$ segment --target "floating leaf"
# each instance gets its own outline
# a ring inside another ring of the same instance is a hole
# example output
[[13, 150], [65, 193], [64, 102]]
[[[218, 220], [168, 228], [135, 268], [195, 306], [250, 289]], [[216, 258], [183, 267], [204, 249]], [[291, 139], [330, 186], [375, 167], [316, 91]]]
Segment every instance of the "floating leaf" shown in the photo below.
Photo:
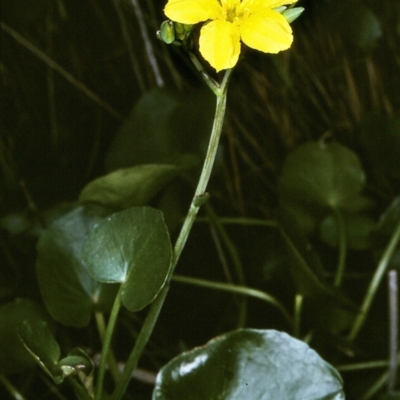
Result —
[[194, 400], [214, 399], [235, 400], [264, 400], [289, 399], [293, 400], [318, 399], [344, 399], [342, 380], [338, 372], [306, 344], [282, 332], [271, 330], [260, 330], [244, 329], [231, 332], [218, 337], [203, 346], [181, 354], [164, 366], [158, 374], [152, 400], [173, 400], [177, 399]]
[[123, 304], [131, 311], [140, 310], [152, 302], [164, 284], [170, 264], [172, 251], [168, 232], [161, 212], [149, 207], [134, 207], [112, 215], [98, 224], [86, 238], [82, 248], [82, 256], [88, 273], [97, 281], [112, 283], [122, 283], [121, 299]]
[[36, 362], [48, 375], [52, 377], [55, 383], [60, 384], [64, 378], [64, 374], [58, 363], [60, 355], [60, 349], [58, 344], [48, 327], [47, 323], [42, 320], [29, 318], [22, 323], [19, 329], [19, 337], [27, 350]]
[[22, 322], [29, 318], [32, 319], [42, 320], [46, 318], [46, 314], [43, 308], [33, 301], [26, 299], [18, 299], [13, 302], [8, 303], [0, 306], [0, 358], [0, 373], [11, 373], [20, 372], [35, 365], [35, 362], [24, 346], [19, 338], [18, 333], [19, 328]]
[[82, 202], [90, 202], [121, 209], [125, 209], [134, 206], [144, 205], [179, 172], [179, 168], [173, 165], [159, 164], [147, 164], [118, 170], [96, 179], [85, 186], [80, 195], [79, 200]]
[[110, 210], [96, 206], [79, 206], [53, 223], [41, 236], [37, 246], [38, 256], [36, 266], [38, 281], [44, 302], [48, 311], [54, 319], [68, 326], [83, 327], [88, 324], [93, 310], [104, 307], [108, 307], [106, 296], [113, 297], [116, 291], [116, 287], [109, 287], [93, 280], [89, 275], [84, 267], [80, 258], [80, 251], [83, 240], [93, 227], [102, 220], [105, 216], [110, 214]]

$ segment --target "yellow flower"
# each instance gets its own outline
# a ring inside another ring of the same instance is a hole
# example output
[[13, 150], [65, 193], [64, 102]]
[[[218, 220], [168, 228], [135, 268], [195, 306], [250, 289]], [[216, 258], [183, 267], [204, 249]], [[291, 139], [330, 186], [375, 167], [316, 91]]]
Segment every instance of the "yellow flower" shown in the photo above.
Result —
[[201, 29], [199, 42], [201, 55], [218, 71], [231, 68], [237, 63], [241, 49], [241, 41], [251, 48], [267, 53], [277, 53], [290, 47], [293, 41], [292, 30], [284, 16], [274, 9], [281, 6], [297, 2], [297, 0], [169, 0], [164, 11], [167, 17], [173, 21], [186, 24], [194, 24], [207, 21]]

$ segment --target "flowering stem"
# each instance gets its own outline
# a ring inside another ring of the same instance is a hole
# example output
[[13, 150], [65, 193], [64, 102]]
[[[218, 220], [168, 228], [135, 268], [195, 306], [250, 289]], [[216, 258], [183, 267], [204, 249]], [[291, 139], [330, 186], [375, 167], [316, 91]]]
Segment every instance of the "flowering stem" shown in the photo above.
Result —
[[170, 269], [168, 275], [166, 284], [151, 305], [141, 330], [124, 369], [124, 370], [109, 400], [120, 400], [123, 396], [131, 378], [131, 376], [148, 341], [156, 323], [169, 289], [169, 283], [186, 242], [198, 212], [201, 206], [207, 199], [206, 188], [209, 181], [217, 152], [225, 114], [226, 106], [227, 86], [232, 69], [226, 71], [223, 79], [221, 85], [210, 87], [210, 81], [205, 81], [217, 96], [215, 116], [208, 148], [204, 163], [194, 196], [177, 240], [175, 244]]
[[220, 94], [220, 85], [212, 78], [211, 78], [205, 70], [195, 54], [189, 51], [188, 52], [189, 56], [196, 69], [198, 70], [202, 77], [204, 81], [213, 93], [218, 97]]

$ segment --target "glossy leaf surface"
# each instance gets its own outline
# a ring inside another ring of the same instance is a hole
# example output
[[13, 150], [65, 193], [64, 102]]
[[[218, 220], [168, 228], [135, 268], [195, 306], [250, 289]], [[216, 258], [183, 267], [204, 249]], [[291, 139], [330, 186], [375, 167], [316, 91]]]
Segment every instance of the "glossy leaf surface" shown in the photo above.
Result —
[[164, 284], [170, 264], [172, 251], [168, 232], [161, 212], [149, 207], [135, 207], [112, 215], [97, 225], [85, 240], [82, 249], [82, 256], [88, 273], [97, 281], [112, 283], [122, 283], [121, 299], [123, 304], [131, 311], [136, 311], [142, 309], [154, 299]]
[[203, 346], [181, 354], [162, 368], [157, 377], [156, 385], [153, 395], [153, 400], [173, 400], [177, 399], [194, 400], [215, 400], [219, 399], [230, 400], [265, 400], [288, 399], [294, 400], [343, 399], [342, 380], [338, 372], [306, 344], [282, 332], [271, 330], [259, 330], [245, 329], [231, 332], [218, 337]]
[[[53, 318], [66, 326], [82, 327], [88, 325], [93, 309], [108, 307], [103, 302], [109, 291], [115, 292], [115, 288], [105, 286], [91, 278], [82, 264], [80, 253], [82, 241], [95, 225], [111, 212], [101, 207], [91, 206], [79, 206], [63, 217], [55, 221], [41, 236], [37, 246], [38, 256], [36, 266], [38, 280], [43, 299], [47, 309]], [[113, 297], [111, 292], [109, 297]]]

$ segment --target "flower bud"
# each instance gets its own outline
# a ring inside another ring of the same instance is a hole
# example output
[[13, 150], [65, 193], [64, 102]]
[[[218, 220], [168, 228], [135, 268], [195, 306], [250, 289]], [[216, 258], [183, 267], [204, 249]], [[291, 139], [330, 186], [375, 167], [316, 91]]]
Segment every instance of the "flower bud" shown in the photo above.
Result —
[[161, 40], [167, 44], [172, 44], [175, 40], [175, 31], [174, 24], [172, 21], [168, 20], [163, 22], [162, 23], [160, 29], [157, 33], [157, 37]]
[[188, 38], [189, 34], [192, 32], [194, 25], [188, 24], [179, 23], [175, 22], [174, 24], [175, 28], [175, 32], [176, 36], [179, 40], [184, 41]]
[[294, 8], [290, 8], [282, 12], [282, 14], [286, 19], [289, 23], [291, 23], [295, 20], [303, 13], [304, 9], [303, 7], [296, 7]]

